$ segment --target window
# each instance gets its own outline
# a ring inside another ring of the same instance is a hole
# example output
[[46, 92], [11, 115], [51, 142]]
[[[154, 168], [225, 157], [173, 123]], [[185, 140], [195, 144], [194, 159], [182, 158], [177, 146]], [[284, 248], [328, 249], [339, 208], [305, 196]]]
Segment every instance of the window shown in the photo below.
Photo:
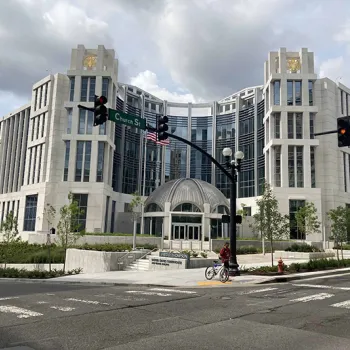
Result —
[[90, 171], [91, 155], [91, 141], [86, 141], [85, 144], [85, 148], [84, 167], [84, 171], [83, 182], [89, 182]]
[[315, 163], [315, 148], [317, 147], [311, 147], [310, 150], [310, 156], [311, 174], [311, 186], [312, 188], [316, 188]]
[[24, 224], [23, 231], [35, 231], [36, 216], [37, 210], [38, 195], [30, 195], [26, 196], [25, 212], [24, 219]]
[[275, 150], [275, 186], [277, 187], [281, 187], [281, 146], [276, 146], [274, 150]]
[[346, 154], [347, 153], [343, 152], [343, 169], [344, 185], [344, 191], [347, 192], [347, 179], [346, 162]]
[[348, 112], [349, 114], [348, 107], [349, 107], [348, 103], [349, 103], [348, 99], [349, 95], [347, 93], [346, 96], [346, 115], [348, 116], [349, 115]]
[[48, 82], [45, 86], [45, 90], [44, 101], [44, 106], [48, 105], [47, 104], [48, 91], [49, 87], [49, 83]]
[[72, 108], [68, 108], [70, 109], [67, 109], [67, 134], [71, 134], [72, 128], [72, 113], [73, 109]]
[[45, 112], [42, 116], [42, 120], [41, 131], [41, 137], [44, 137], [45, 133], [46, 116], [46, 114]]
[[295, 105], [300, 106], [302, 105], [302, 85], [301, 81], [295, 81]]
[[90, 79], [89, 92], [89, 100], [90, 102], [94, 102], [95, 100], [95, 93], [96, 79], [95, 77], [91, 77]]
[[82, 77], [81, 82], [81, 92], [80, 101], [85, 102], [87, 101], [88, 86], [89, 78], [87, 77]]
[[294, 98], [293, 89], [293, 81], [287, 81], [287, 105], [293, 105]]
[[79, 112], [79, 119], [78, 134], [86, 134], [90, 135], [92, 134], [93, 126], [93, 122], [94, 116], [92, 111], [88, 111], [80, 109]]
[[70, 149], [70, 141], [65, 141], [65, 155], [64, 166], [64, 170], [63, 181], [68, 181], [69, 167]]
[[302, 85], [301, 81], [287, 81], [287, 105], [293, 106], [291, 105], [301, 106], [302, 104]]
[[288, 169], [289, 183], [289, 187], [295, 187], [295, 167], [294, 150], [294, 146], [288, 146]]
[[145, 209], [145, 212], [161, 212], [163, 211], [161, 207], [158, 205], [154, 203], [149, 204]]
[[309, 106], [313, 106], [313, 82], [311, 81], [308, 82], [309, 98]]
[[109, 78], [103, 78], [102, 81], [102, 95], [106, 97], [108, 100], [109, 84]]
[[82, 177], [83, 155], [84, 157], [84, 141], [78, 141], [77, 144], [76, 162], [75, 177], [75, 181], [81, 181]]
[[99, 126], [99, 135], [106, 135], [106, 123], [103, 124]]
[[296, 219], [296, 214], [299, 208], [305, 206], [305, 200], [289, 200], [289, 207], [290, 227], [290, 239], [305, 239], [305, 234], [300, 232], [297, 226]]
[[109, 204], [110, 198], [108, 195], [106, 198], [105, 218], [104, 229], [105, 234], [107, 231], [108, 224], [109, 208]]
[[38, 89], [35, 90], [34, 105], [34, 111], [38, 110], [37, 109], [37, 105], [38, 93]]
[[36, 169], [37, 153], [37, 146], [33, 147], [34, 149], [33, 165], [32, 174], [32, 178], [31, 183], [34, 184], [35, 182], [35, 175]]
[[113, 233], [114, 233], [114, 229], [115, 215], [116, 201], [112, 201], [111, 218], [110, 232]]
[[41, 114], [43, 115], [38, 115], [40, 116], [36, 117], [37, 121], [36, 126], [36, 139], [40, 138], [39, 137], [40, 127], [40, 122], [42, 118], [40, 118], [44, 116], [44, 114]]
[[75, 81], [75, 77], [70, 77], [70, 101], [74, 101], [74, 97]]
[[275, 138], [278, 139], [280, 138], [280, 127], [281, 129], [280, 120], [281, 122], [280, 117], [280, 113], [275, 113], [274, 117], [275, 121]]
[[73, 194], [73, 200], [77, 202], [79, 208], [82, 212], [78, 220], [78, 223], [79, 227], [77, 231], [81, 231], [86, 229], [87, 210], [88, 208], [88, 194]]
[[310, 137], [310, 139], [314, 139], [314, 125], [315, 113], [310, 113], [309, 120]]
[[38, 168], [37, 179], [37, 183], [40, 183], [41, 169], [42, 159], [43, 145], [45, 144], [42, 144], [36, 147], [40, 148], [38, 150], [39, 155], [38, 158]]
[[303, 146], [297, 146], [295, 147], [296, 151], [296, 155], [297, 171], [297, 187], [302, 187], [304, 186], [304, 182], [303, 163]]
[[96, 182], [103, 182], [104, 164], [105, 145], [105, 143], [100, 141], [98, 143], [98, 152], [97, 167], [97, 171]]
[[172, 211], [190, 212], [201, 212], [201, 210], [195, 205], [191, 203], [184, 203], [174, 207], [176, 208]]
[[42, 85], [39, 89], [38, 87], [39, 100], [38, 109], [41, 109], [42, 107], [42, 97], [43, 91], [43, 87]]
[[288, 113], [288, 122], [287, 120], [288, 126], [288, 139], [302, 139], [303, 137], [303, 117], [302, 113]]
[[343, 98], [344, 98], [343, 94], [344, 94], [342, 90], [340, 90], [341, 92], [340, 96], [341, 102], [340, 100], [341, 104], [341, 113], [344, 114], [344, 103]]
[[254, 170], [250, 170], [248, 171], [241, 171], [239, 175], [239, 197], [242, 198], [249, 197], [253, 197], [254, 195]]

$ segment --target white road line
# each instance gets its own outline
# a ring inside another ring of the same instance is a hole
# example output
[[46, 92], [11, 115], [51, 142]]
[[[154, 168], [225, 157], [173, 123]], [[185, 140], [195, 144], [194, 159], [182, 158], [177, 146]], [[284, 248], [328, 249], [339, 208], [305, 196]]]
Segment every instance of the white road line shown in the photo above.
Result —
[[101, 305], [105, 305], [109, 306], [109, 304], [107, 303], [99, 302], [97, 301], [85, 300], [73, 298], [68, 298], [63, 300], [70, 301], [74, 301], [88, 304]]
[[348, 300], [343, 302], [342, 302], [331, 305], [333, 307], [341, 308], [350, 309], [350, 300]]
[[307, 302], [317, 300], [322, 300], [333, 297], [334, 295], [335, 294], [322, 293], [318, 293], [320, 294], [316, 294], [308, 296], [295, 299], [289, 301], [291, 301], [291, 302], [295, 301], [300, 302]]
[[347, 272], [339, 274], [325, 276], [324, 274], [323, 276], [311, 277], [303, 280], [308, 281], [320, 279], [327, 279], [336, 278], [344, 276], [346, 276], [350, 275], [350, 272]]
[[17, 314], [17, 318], [25, 318], [34, 317], [43, 316], [43, 314], [14, 306], [7, 305], [9, 306], [0, 306], [0, 312], [7, 313]]
[[240, 295], [245, 295], [264, 292], [275, 290], [279, 288], [265, 288], [263, 289], [255, 290], [251, 290], [243, 292], [237, 293]]
[[323, 285], [319, 285], [303, 284], [291, 284], [294, 286], [306, 287], [311, 288], [327, 289], [340, 290], [345, 290], [349, 291], [350, 289], [350, 287], [339, 287]]
[[180, 290], [176, 290], [164, 288], [153, 288], [148, 290], [152, 291], [167, 292], [171, 292], [183, 294], [197, 294], [197, 292], [192, 291]]
[[17, 299], [20, 297], [2, 297], [1, 299], [0, 297], [0, 301], [7, 300]]
[[45, 301], [38, 301], [37, 304], [46, 304], [49, 302]]
[[165, 296], [170, 296], [173, 294], [161, 293], [152, 292], [140, 291], [126, 291], [126, 293], [136, 294], [147, 295], [160, 296], [167, 297]]
[[75, 308], [69, 307], [63, 307], [55, 306], [51, 306], [50, 308], [65, 312], [71, 311], [75, 310]]

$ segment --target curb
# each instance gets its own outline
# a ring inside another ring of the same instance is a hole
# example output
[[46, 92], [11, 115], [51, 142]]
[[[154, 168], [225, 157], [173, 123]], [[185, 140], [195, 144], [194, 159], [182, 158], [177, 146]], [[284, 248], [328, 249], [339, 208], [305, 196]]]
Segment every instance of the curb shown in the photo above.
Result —
[[[0, 278], [0, 282], [10, 282], [33, 283], [45, 283], [49, 284], [70, 285], [76, 285], [99, 286], [111, 286], [134, 287], [155, 287], [184, 288], [180, 286], [166, 285], [162, 284], [146, 284], [124, 283], [112, 282], [106, 281], [102, 282], [90, 281], [56, 281], [58, 280], [53, 281], [50, 279], [31, 279], [9, 278]], [[190, 286], [189, 288], [194, 288]]]
[[286, 283], [290, 281], [307, 279], [315, 277], [324, 277], [343, 274], [347, 272], [350, 274], [350, 269], [348, 268], [344, 268], [346, 269], [340, 269], [322, 272], [322, 274], [319, 270], [318, 273], [306, 273], [309, 275], [296, 275], [298, 274], [292, 275], [285, 275], [277, 276], [269, 280], [256, 283], [258, 284], [281, 283]]

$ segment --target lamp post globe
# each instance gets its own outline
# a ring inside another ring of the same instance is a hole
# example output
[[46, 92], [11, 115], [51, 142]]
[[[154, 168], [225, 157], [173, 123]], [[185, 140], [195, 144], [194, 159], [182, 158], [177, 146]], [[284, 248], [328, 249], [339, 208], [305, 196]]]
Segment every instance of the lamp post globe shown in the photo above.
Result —
[[235, 159], [238, 160], [243, 160], [244, 158], [244, 153], [242, 151], [239, 151], [235, 152]]
[[232, 149], [227, 147], [223, 149], [222, 153], [224, 157], [231, 157], [232, 155]]

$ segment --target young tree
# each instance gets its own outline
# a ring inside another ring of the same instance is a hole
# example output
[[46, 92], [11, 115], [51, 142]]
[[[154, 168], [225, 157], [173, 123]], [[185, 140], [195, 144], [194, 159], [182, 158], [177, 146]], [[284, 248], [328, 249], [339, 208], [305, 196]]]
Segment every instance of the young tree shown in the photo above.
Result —
[[18, 228], [18, 224], [17, 217], [14, 216], [13, 211], [10, 211], [6, 216], [4, 221], [1, 223], [0, 230], [2, 234], [2, 239], [4, 247], [4, 253], [5, 269], [7, 265], [8, 253], [8, 252], [10, 244], [17, 242], [18, 242], [22, 239], [17, 235], [19, 235]]
[[[66, 254], [67, 248], [72, 245], [75, 244], [78, 239], [85, 234], [85, 233], [81, 226], [80, 219], [84, 213], [84, 210], [80, 209], [78, 202], [74, 200], [73, 194], [69, 191], [68, 198], [68, 204], [61, 207], [59, 212], [60, 218], [57, 227], [57, 234], [60, 242]], [[65, 270], [65, 261], [64, 263], [63, 270]]]
[[132, 198], [133, 197], [130, 203], [130, 209], [132, 213], [133, 229], [133, 249], [136, 249], [136, 238], [137, 222], [140, 216], [140, 207], [143, 203], [142, 197], [140, 196], [138, 192], [136, 192], [132, 194]]
[[310, 202], [306, 202], [304, 206], [299, 208], [295, 216], [296, 223], [298, 229], [301, 234], [306, 236], [308, 234], [319, 233], [322, 231], [320, 230], [321, 224], [319, 220], [318, 221], [317, 210], [315, 206], [314, 203]]
[[274, 195], [272, 190], [269, 184], [265, 182], [264, 188], [264, 192], [262, 196], [258, 199], [256, 201], [258, 209], [257, 213], [253, 216], [254, 222], [251, 226], [255, 232], [261, 232], [262, 236], [267, 239], [270, 243], [271, 255], [271, 262], [273, 267], [273, 242], [275, 239], [279, 239], [283, 238], [287, 236], [289, 232], [289, 219], [288, 215], [283, 215], [279, 212], [278, 201]]
[[338, 249], [340, 244], [342, 260], [344, 259], [343, 254], [343, 242], [347, 240], [347, 229], [350, 224], [350, 209], [346, 207], [342, 206], [338, 206], [338, 207], [329, 211], [327, 215], [331, 221], [331, 228], [332, 238], [334, 239], [334, 243], [336, 247], [337, 253], [337, 258], [339, 261], [339, 253]]
[[242, 216], [242, 225], [241, 223], [242, 231], [242, 235], [243, 237], [243, 232], [245, 217], [247, 216], [247, 212], [245, 208], [247, 204], [241, 203], [241, 209], [237, 210], [237, 214]]
[[53, 226], [53, 224], [55, 220], [56, 215], [56, 211], [54, 207], [51, 204], [47, 203], [46, 208], [45, 206], [43, 216], [47, 224], [47, 230], [48, 228], [47, 236], [48, 240], [47, 241], [48, 252], [49, 270], [51, 273], [51, 241], [50, 230]]

